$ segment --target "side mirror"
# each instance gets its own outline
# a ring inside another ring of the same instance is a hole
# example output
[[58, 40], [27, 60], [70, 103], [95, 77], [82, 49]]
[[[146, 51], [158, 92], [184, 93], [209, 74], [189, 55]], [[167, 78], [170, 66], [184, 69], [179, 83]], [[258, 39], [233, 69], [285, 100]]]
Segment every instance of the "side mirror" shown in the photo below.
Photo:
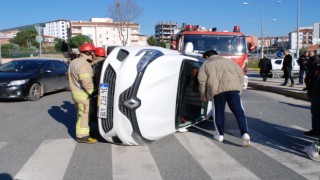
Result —
[[248, 46], [249, 52], [254, 52], [255, 48], [255, 47], [254, 43], [248, 43]]

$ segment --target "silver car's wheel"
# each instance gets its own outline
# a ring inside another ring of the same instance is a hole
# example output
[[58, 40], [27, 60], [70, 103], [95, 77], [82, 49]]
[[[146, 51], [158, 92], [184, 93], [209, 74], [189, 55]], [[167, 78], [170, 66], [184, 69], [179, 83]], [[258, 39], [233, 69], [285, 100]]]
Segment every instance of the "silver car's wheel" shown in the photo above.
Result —
[[32, 85], [29, 91], [28, 100], [32, 101], [36, 101], [40, 99], [41, 95], [41, 86], [38, 84], [36, 83]]

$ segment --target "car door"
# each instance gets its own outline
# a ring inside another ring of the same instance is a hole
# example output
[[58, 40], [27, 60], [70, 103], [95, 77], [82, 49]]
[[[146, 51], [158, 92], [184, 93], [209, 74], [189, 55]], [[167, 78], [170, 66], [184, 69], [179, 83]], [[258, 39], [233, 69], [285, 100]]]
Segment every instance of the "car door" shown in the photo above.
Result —
[[207, 116], [208, 103], [202, 102], [200, 96], [199, 87], [199, 83], [197, 78], [199, 69], [203, 61], [184, 60], [181, 67], [177, 97], [177, 102], [176, 125], [176, 129], [186, 127], [199, 122], [203, 120]]
[[57, 76], [55, 71], [53, 63], [50, 61], [47, 62], [46, 61], [42, 67], [41, 72], [41, 83], [43, 84], [44, 92], [44, 93], [49, 92], [50, 92], [56, 89], [57, 80]]
[[57, 81], [56, 86], [55, 88], [60, 90], [61, 89], [66, 89], [68, 86], [68, 76], [67, 78], [68, 67], [65, 63], [58, 61], [54, 61], [53, 63], [55, 71]]

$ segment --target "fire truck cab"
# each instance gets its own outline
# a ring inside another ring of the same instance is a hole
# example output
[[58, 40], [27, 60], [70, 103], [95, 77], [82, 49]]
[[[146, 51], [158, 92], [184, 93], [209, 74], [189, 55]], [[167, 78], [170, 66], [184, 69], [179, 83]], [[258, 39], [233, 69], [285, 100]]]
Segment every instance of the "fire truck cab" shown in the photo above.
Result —
[[[246, 40], [244, 33], [240, 32], [240, 27], [235, 25], [233, 32], [223, 31], [219, 31], [215, 28], [208, 30], [202, 27], [190, 25], [185, 25], [183, 29], [174, 36], [171, 44], [171, 48], [177, 50], [181, 52], [185, 51], [186, 45], [192, 44], [193, 48], [192, 53], [201, 56], [205, 51], [209, 50], [213, 50], [217, 51], [220, 56], [234, 60], [242, 69], [245, 74], [247, 74], [248, 50]], [[248, 77], [245, 75], [244, 87], [246, 90], [248, 83]]]

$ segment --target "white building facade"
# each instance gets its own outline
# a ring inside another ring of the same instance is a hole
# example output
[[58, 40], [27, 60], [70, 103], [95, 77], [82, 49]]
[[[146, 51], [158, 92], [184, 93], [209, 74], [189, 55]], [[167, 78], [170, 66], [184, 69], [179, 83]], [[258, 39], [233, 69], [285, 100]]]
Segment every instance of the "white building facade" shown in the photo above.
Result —
[[[101, 47], [106, 48], [109, 46], [122, 46], [123, 44], [121, 40], [120, 41], [120, 36], [116, 24], [112, 19], [108, 18], [91, 18], [91, 21], [70, 21], [69, 38], [79, 35], [85, 35], [89, 37], [93, 40], [93, 44], [97, 47]], [[137, 46], [141, 44], [140, 39], [141, 41], [140, 32], [140, 25], [133, 23], [129, 23], [125, 25], [129, 28], [122, 28], [123, 35], [128, 39], [126, 46]]]
[[43, 29], [43, 35], [48, 36], [56, 37], [57, 38], [64, 39], [66, 42], [68, 39], [68, 29], [70, 26], [70, 22], [66, 20], [55, 20], [57, 21], [53, 21], [45, 23], [45, 27]]
[[320, 23], [314, 23], [313, 28], [313, 39], [312, 41], [313, 45], [318, 44], [320, 44]]

